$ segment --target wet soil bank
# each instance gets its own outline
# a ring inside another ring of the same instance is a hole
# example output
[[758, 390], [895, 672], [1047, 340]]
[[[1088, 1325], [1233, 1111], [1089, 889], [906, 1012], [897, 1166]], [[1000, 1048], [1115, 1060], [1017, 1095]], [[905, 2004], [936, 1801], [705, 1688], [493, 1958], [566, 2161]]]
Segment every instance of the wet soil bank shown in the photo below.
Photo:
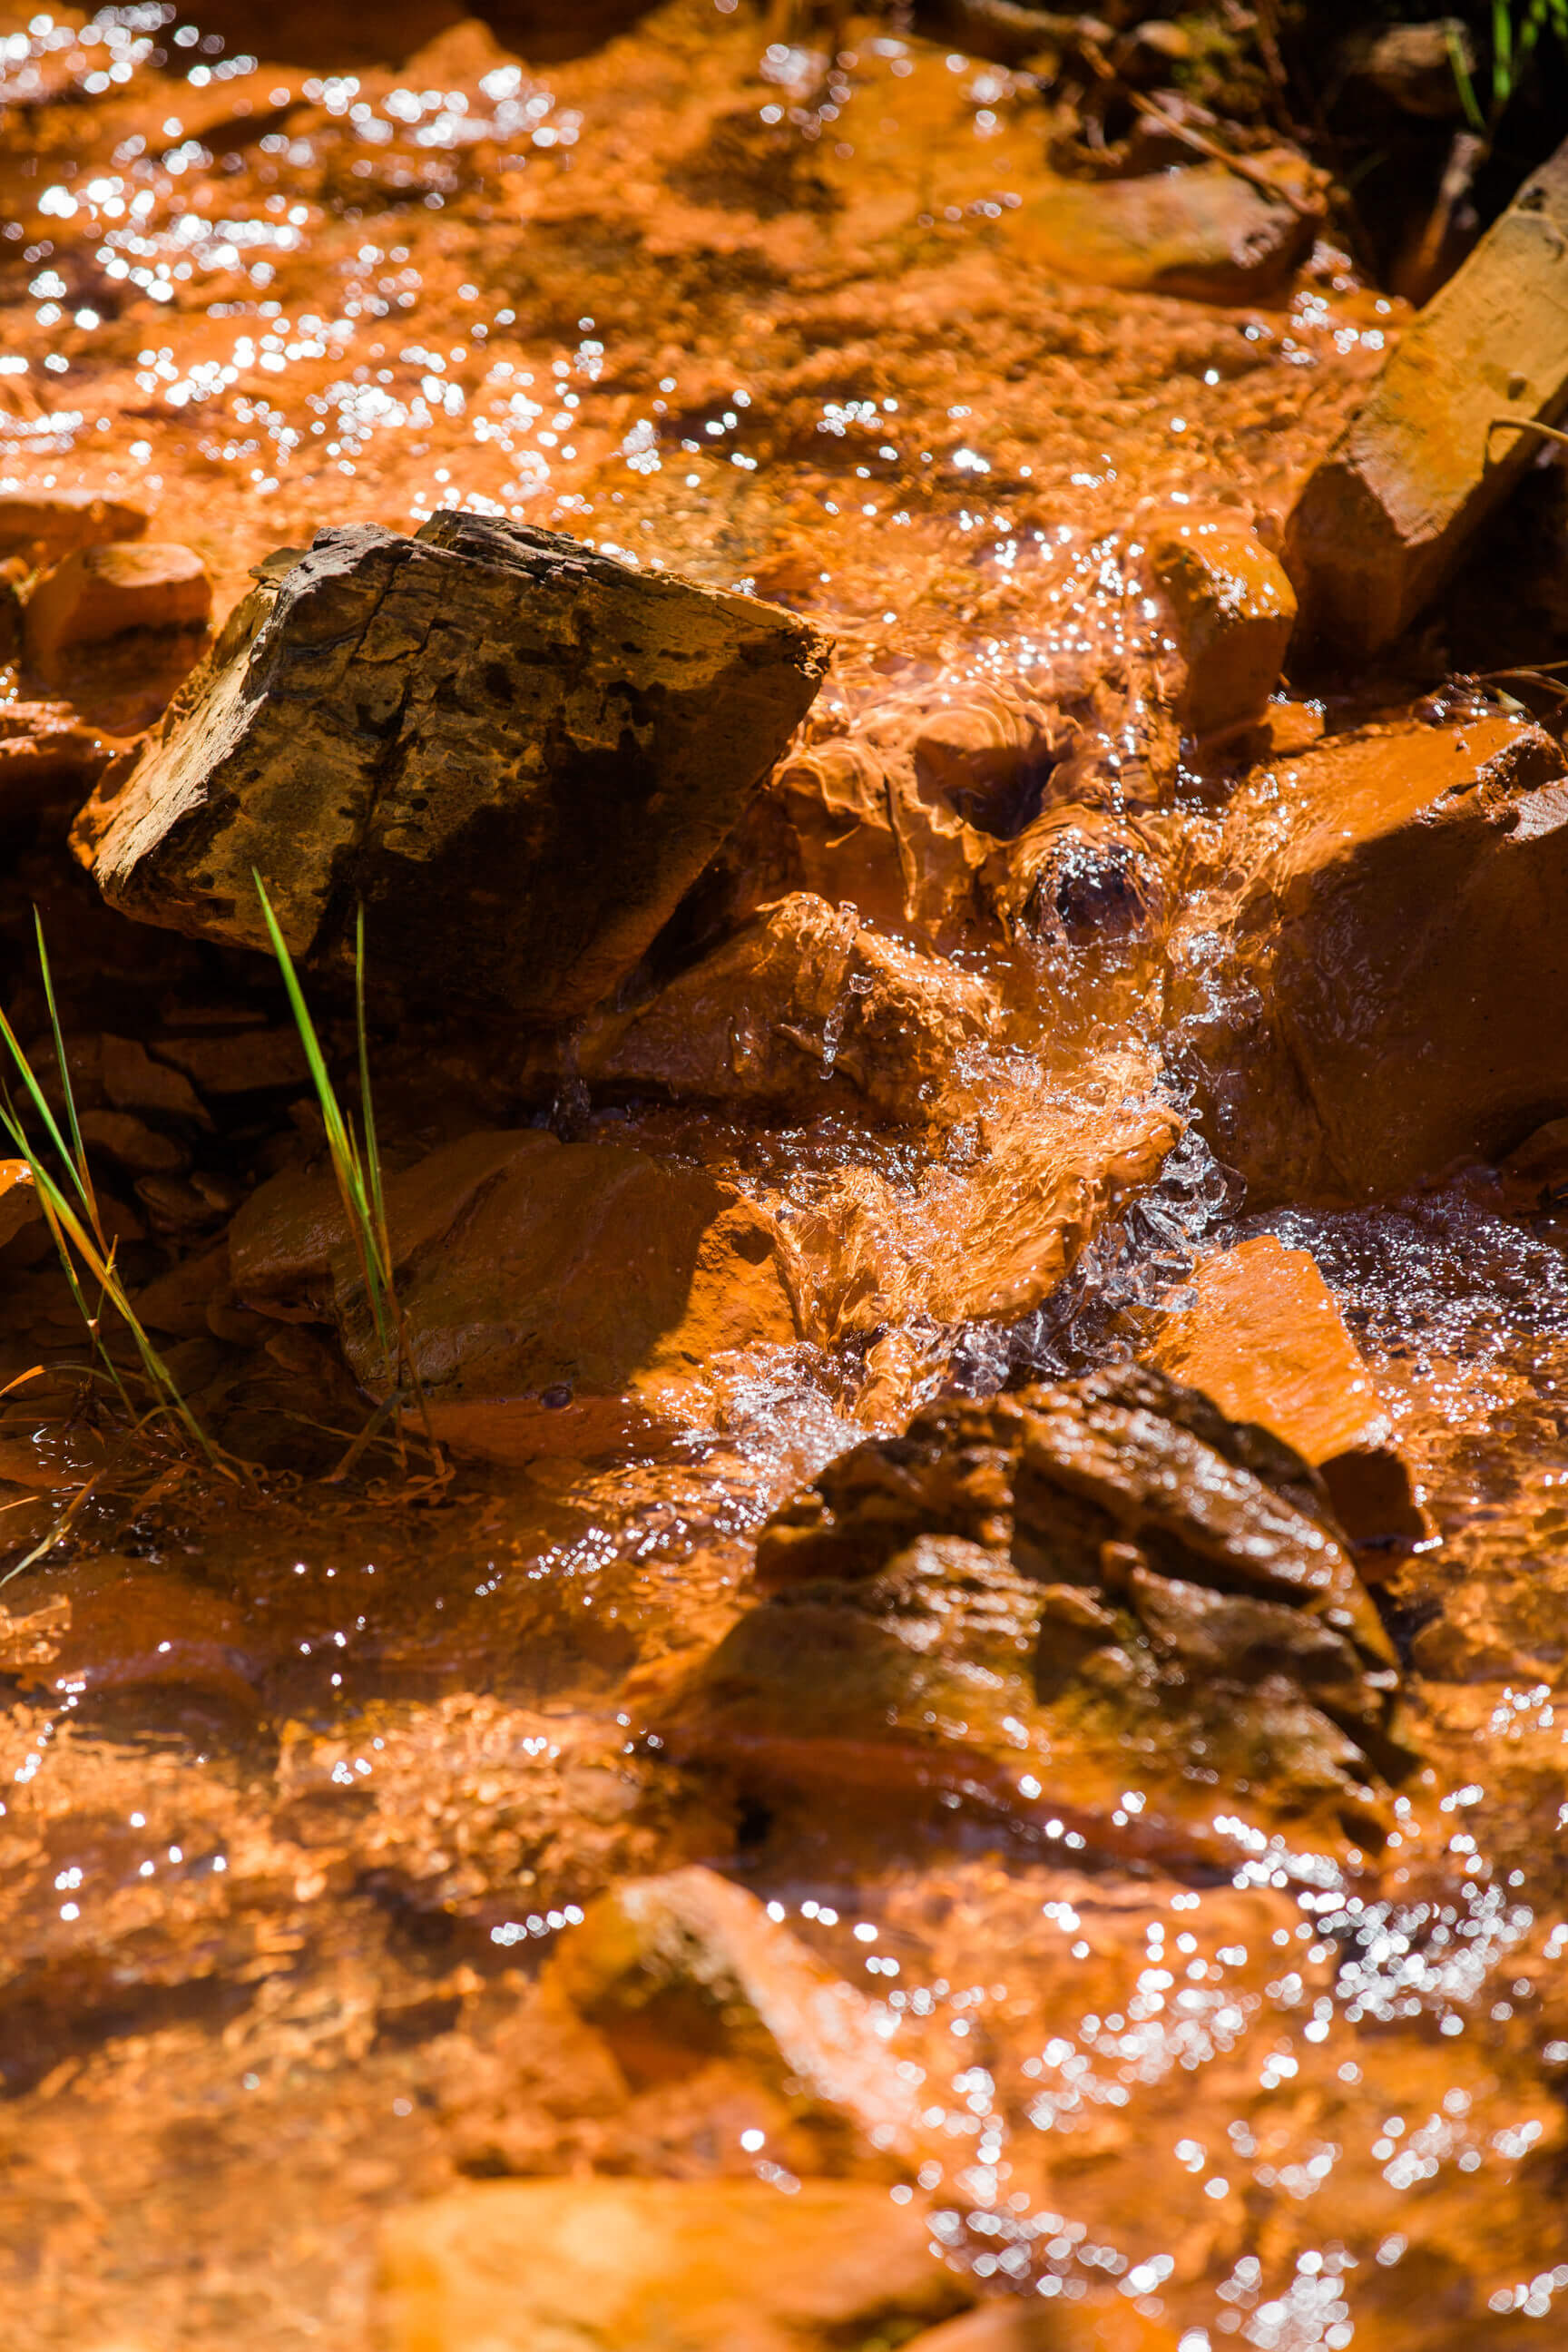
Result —
[[[569, 533], [623, 563], [775, 602], [832, 634], [832, 668], [783, 761], [616, 995], [566, 1029], [448, 1009], [466, 975], [426, 971], [405, 1012], [376, 999], [370, 1042], [387, 1172], [422, 1223], [407, 1285], [443, 1453], [386, 1438], [332, 1476], [368, 1413], [363, 1303], [331, 1256], [321, 1118], [272, 962], [112, 911], [85, 867], [126, 761], [204, 641], [168, 562], [142, 635], [18, 642], [0, 718], [5, 1013], [29, 1050], [49, 1034], [32, 925], [43, 919], [78, 1104], [128, 1281], [186, 1397], [250, 1474], [237, 1483], [124, 1426], [36, 1218], [0, 1245], [3, 1546], [0, 1686], [0, 2274], [16, 2351], [512, 2343], [519, 2289], [416, 2334], [407, 2208], [455, 2196], [451, 2262], [471, 2284], [510, 2184], [680, 2185], [653, 2235], [741, 2232], [755, 2342], [891, 2347], [972, 2305], [1005, 2308], [981, 2345], [1485, 2352], [1561, 2326], [1568, 1889], [1560, 1856], [1568, 1556], [1568, 1276], [1554, 844], [1562, 787], [1550, 687], [1482, 676], [1568, 655], [1559, 475], [1544, 465], [1380, 668], [1282, 656], [1276, 561], [1289, 505], [1410, 318], [1343, 250], [1336, 193], [1264, 127], [1249, 177], [1184, 152], [1080, 153], [1034, 76], [879, 17], [838, 19], [834, 56], [733, 0], [673, 0], [577, 45], [472, 18], [413, 26], [392, 63], [324, 17], [316, 55], [153, 6], [0, 18], [0, 491], [43, 502], [12, 534], [9, 597], [69, 549], [69, 493], [107, 501], [88, 535], [199, 556], [220, 622], [267, 556], [353, 522], [408, 532], [450, 509]], [[787, 2319], [829, 2183], [851, 2190], [885, 2284]], [[1184, 566], [1194, 545], [1241, 583], [1205, 640]], [[352, 1003], [331, 972], [311, 980], [334, 1067], [353, 1070]], [[546, 2201], [518, 2225], [552, 2249], [567, 2222]], [[740, 2221], [736, 2184], [795, 2219]], [[1084, 1387], [1138, 1358], [1146, 1390]]]

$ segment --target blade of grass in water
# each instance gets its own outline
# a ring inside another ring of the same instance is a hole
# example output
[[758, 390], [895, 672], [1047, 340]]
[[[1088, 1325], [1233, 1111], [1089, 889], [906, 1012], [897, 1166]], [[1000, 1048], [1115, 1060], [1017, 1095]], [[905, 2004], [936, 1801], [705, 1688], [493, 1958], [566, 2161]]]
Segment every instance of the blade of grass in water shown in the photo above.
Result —
[[439, 1481], [448, 1475], [434, 1430], [395, 1283], [395, 1259], [387, 1215], [371, 1081], [365, 997], [365, 929], [363, 905], [357, 912], [355, 952], [355, 1008], [363, 1139], [338, 1098], [294, 964], [259, 871], [252, 870], [265, 921], [317, 1094], [334, 1175], [361, 1269], [385, 1376], [387, 1393], [332, 1476], [344, 1476], [391, 1415], [402, 1455], [402, 1409], [406, 1395], [416, 1406]]
[[[134, 1413], [121, 1374], [104, 1341], [101, 1326], [104, 1305], [111, 1306], [130, 1334], [159, 1408], [173, 1416], [213, 1466], [225, 1467], [218, 1452], [184, 1400], [173, 1375], [154, 1347], [132, 1306], [116, 1264], [116, 1245], [106, 1234], [81, 1133], [42, 925], [35, 908], [37, 950], [70, 1140], [68, 1145], [29, 1060], [6, 1015], [0, 1010], [0, 1033], [77, 1198], [76, 1202], [37, 1150], [9, 1094], [0, 1087], [0, 1122], [29, 1169], [44, 1217], [90, 1339], [127, 1410]], [[86, 1271], [100, 1293], [97, 1308], [89, 1306], [79, 1268]]]
[[[280, 971], [316, 1092], [325, 1129], [331, 1161], [363, 1272], [376, 1338], [390, 1380], [396, 1381], [395, 1352], [387, 1300], [391, 1286], [390, 1253], [384, 1253], [382, 1235], [356, 1136], [339, 1102], [291, 956], [259, 872], [252, 869], [268, 935]], [[362, 1009], [361, 1052], [365, 1055]], [[380, 1188], [379, 1170], [374, 1181], [377, 1195]]]

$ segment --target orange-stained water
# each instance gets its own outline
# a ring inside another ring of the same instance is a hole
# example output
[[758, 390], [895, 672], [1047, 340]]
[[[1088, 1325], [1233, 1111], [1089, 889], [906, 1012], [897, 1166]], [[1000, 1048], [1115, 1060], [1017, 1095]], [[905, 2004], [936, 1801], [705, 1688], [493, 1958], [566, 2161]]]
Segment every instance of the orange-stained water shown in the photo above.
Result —
[[[916, 1821], [816, 1808], [758, 1825], [647, 1736], [647, 1694], [733, 1622], [757, 1525], [791, 1487], [865, 1433], [809, 1350], [753, 1370], [710, 1427], [655, 1459], [467, 1471], [440, 1508], [300, 1497], [83, 1514], [80, 1543], [3, 1594], [17, 1614], [70, 1598], [70, 1636], [47, 1671], [11, 1674], [0, 1745], [0, 2282], [8, 2347], [365, 2352], [378, 2215], [465, 2176], [607, 2171], [791, 2180], [812, 2149], [745, 2084], [630, 2092], [577, 2060], [534, 1990], [540, 1963], [612, 1880], [703, 1859], [733, 1873], [873, 1999], [889, 2046], [922, 2070], [932, 2243], [977, 2281], [1068, 2307], [1126, 2306], [1182, 2352], [1448, 2352], [1562, 2339], [1568, 2273], [1560, 2192], [1568, 2030], [1562, 1629], [1568, 1599], [1568, 1279], [1559, 1230], [1479, 1179], [1389, 1210], [1274, 1215], [1268, 1228], [1314, 1252], [1388, 1397], [1443, 1538], [1394, 1587], [1426, 1768], [1406, 1790], [1382, 1867], [1361, 1877], [1226, 1816], [1236, 1867], [1217, 1885], [1052, 1853], [953, 1804]], [[331, 71], [242, 55], [157, 5], [0, 15], [0, 488], [116, 491], [206, 558], [224, 608], [264, 554], [350, 520], [403, 528], [457, 505], [570, 531], [642, 563], [783, 599], [833, 626], [840, 650], [812, 729], [834, 733], [892, 688], [1005, 683], [1064, 702], [1108, 680], [1100, 752], [1135, 766], [1148, 748], [1127, 715], [1169, 654], [1140, 568], [1139, 513], [1173, 499], [1277, 510], [1366, 383], [1398, 319], [1327, 243], [1273, 299], [1229, 309], [1055, 276], [1030, 255], [1029, 225], [1048, 200], [1040, 107], [1006, 71], [856, 18], [837, 64], [775, 40], [745, 1], [674, 0], [596, 56], [534, 70], [470, 20], [402, 64]], [[79, 1433], [8, 1422], [0, 1475], [30, 1528], [98, 1457]], [[783, 1187], [840, 1150], [827, 1119], [768, 1142]], [[720, 1160], [724, 1132], [649, 1113], [645, 1137]], [[51, 1313], [44, 1274], [13, 1276], [8, 1312], [29, 1341]], [[1188, 1221], [1218, 1234], [1222, 1187]], [[909, 2192], [865, 2152], [838, 2159]], [[1135, 1762], [1117, 1818], [1143, 1810]]]

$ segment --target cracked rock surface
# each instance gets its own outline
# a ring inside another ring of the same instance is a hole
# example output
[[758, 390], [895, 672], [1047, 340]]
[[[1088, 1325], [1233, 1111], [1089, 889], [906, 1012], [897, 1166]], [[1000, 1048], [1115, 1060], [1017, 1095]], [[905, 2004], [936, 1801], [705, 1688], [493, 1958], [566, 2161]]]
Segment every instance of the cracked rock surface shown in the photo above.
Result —
[[754, 600], [646, 574], [557, 533], [442, 512], [410, 539], [368, 524], [323, 530], [299, 561], [275, 555], [124, 788], [96, 845], [95, 872], [109, 903], [139, 919], [229, 944], [267, 945], [251, 872], [261, 870], [292, 953], [330, 962], [350, 952], [356, 901], [364, 901], [377, 964], [423, 1001], [479, 1003], [555, 1022], [589, 1009], [629, 971], [729, 832], [816, 695], [829, 644], [813, 625]]

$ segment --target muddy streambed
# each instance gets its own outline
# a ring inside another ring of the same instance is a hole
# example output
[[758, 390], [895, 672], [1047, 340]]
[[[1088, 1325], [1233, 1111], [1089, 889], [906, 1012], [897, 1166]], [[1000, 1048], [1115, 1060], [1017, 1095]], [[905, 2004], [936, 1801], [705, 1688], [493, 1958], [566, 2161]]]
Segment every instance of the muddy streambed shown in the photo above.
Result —
[[[1195, 214], [1138, 211], [1155, 178], [1072, 168], [1033, 80], [882, 17], [842, 19], [836, 61], [741, 1], [677, 0], [559, 64], [477, 21], [192, 19], [154, 5], [0, 16], [0, 490], [43, 501], [5, 578], [25, 592], [70, 492], [137, 510], [151, 546], [195, 551], [221, 620], [268, 554], [361, 521], [408, 533], [444, 509], [565, 531], [624, 563], [776, 602], [832, 633], [833, 665], [787, 755], [616, 1001], [562, 1034], [466, 1012], [456, 968], [371, 1024], [386, 1168], [435, 1199], [412, 1289], [443, 1451], [374, 1442], [334, 1475], [368, 1412], [352, 1294], [305, 1231], [324, 1181], [321, 1118], [271, 962], [111, 910], [66, 836], [200, 649], [202, 616], [10, 669], [0, 719], [6, 1012], [29, 1048], [48, 1034], [32, 937], [40, 911], [87, 1139], [143, 1319], [240, 1480], [124, 1425], [37, 1219], [0, 1247], [3, 1707], [0, 2203], [7, 2345], [105, 2351], [668, 2340], [527, 2313], [527, 2277], [556, 2277], [568, 2208], [623, 2260], [626, 2184], [674, 2183], [660, 2228], [736, 2253], [721, 2324], [687, 2277], [689, 2342], [896, 2347], [955, 2315], [959, 2346], [1464, 2352], [1561, 2330], [1568, 1895], [1560, 1858], [1568, 1464], [1564, 1066], [1527, 981], [1487, 1015], [1519, 1028], [1509, 1099], [1477, 1103], [1477, 1038], [1415, 934], [1456, 869], [1331, 907], [1318, 945], [1394, 1016], [1351, 1039], [1310, 995], [1311, 808], [1365, 829], [1411, 793], [1395, 868], [1454, 782], [1505, 798], [1562, 771], [1526, 709], [1456, 676], [1562, 654], [1546, 470], [1378, 672], [1320, 666], [1214, 729], [1159, 551], [1194, 532], [1245, 547], [1266, 605], [1280, 519], [1409, 317], [1360, 278], [1310, 173], [1288, 202], [1219, 169]], [[808, 2309], [823, 2185], [838, 2183], [872, 2279]], [[435, 2199], [459, 2285], [434, 2321], [398, 2263]], [[1287, 1618], [1289, 1544], [1331, 1562], [1337, 1613]], [[351, 1003], [331, 973], [312, 982], [334, 1066], [353, 1064]], [[1539, 883], [1468, 917], [1533, 938], [1552, 911]], [[1158, 1456], [1142, 1501], [1095, 1454], [1107, 1428]], [[484, 2303], [488, 2245], [522, 2230], [530, 2259]], [[1142, 1360], [1177, 1386], [1089, 1391]], [[680, 1268], [668, 1312], [637, 1242]]]

